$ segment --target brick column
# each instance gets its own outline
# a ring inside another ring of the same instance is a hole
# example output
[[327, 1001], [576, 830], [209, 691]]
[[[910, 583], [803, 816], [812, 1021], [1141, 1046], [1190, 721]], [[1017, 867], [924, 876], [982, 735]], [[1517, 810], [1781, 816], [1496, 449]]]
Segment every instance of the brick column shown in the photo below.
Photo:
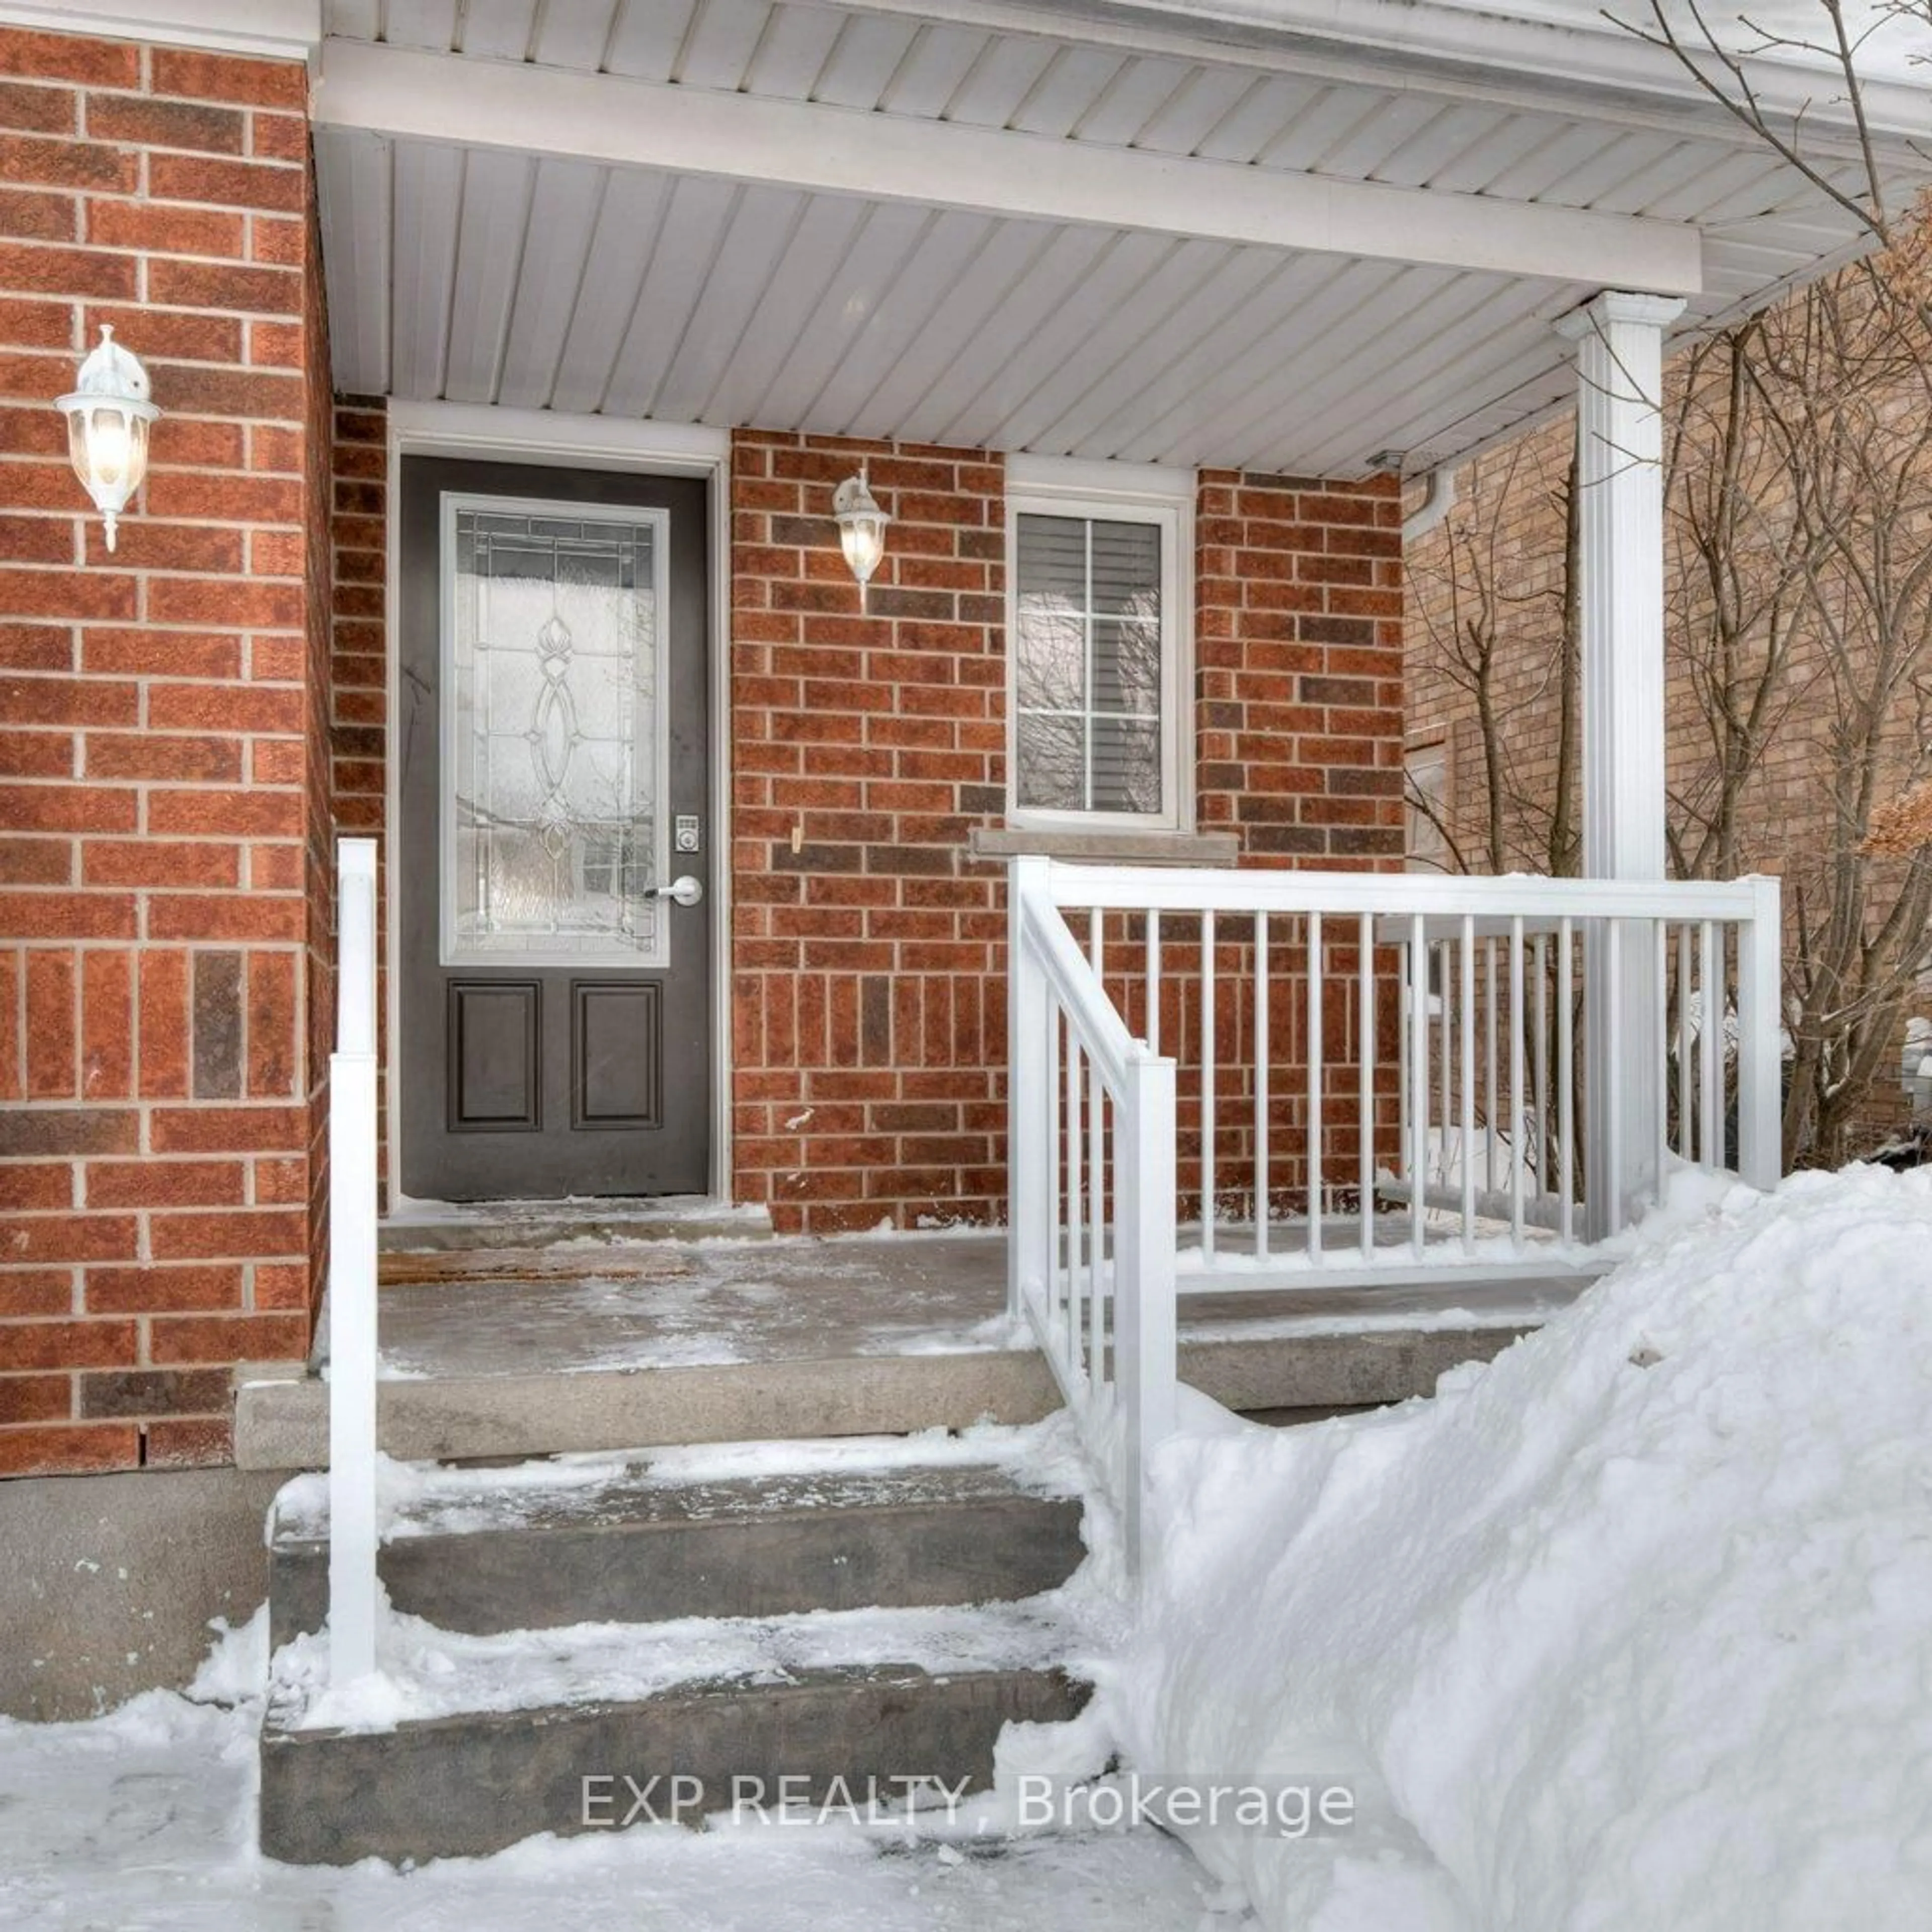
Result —
[[[62, 34], [0, 32], [0, 1474], [223, 1460], [227, 1454], [228, 1369], [238, 1359], [300, 1356], [308, 1344], [324, 1176], [313, 1154], [322, 1101], [329, 932], [326, 632], [320, 620], [328, 401], [302, 68]], [[104, 322], [146, 362], [160, 407], [150, 478], [112, 554], [65, 459], [63, 427], [51, 406]]]

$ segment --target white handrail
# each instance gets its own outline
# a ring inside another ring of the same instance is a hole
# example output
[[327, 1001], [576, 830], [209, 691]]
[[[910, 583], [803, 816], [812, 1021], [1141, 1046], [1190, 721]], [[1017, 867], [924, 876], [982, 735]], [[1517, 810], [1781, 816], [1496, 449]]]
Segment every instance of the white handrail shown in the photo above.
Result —
[[[1046, 888], [1052, 903], [1060, 907], [1134, 911], [1357, 913], [1432, 920], [1476, 916], [1479, 936], [1508, 937], [1512, 919], [1522, 916], [1528, 934], [1563, 916], [1630, 920], [1752, 920], [1760, 916], [1766, 893], [1776, 899], [1778, 880], [1751, 877], [1730, 881], [1644, 881], [1559, 878], [1517, 874], [1494, 878], [1462, 874], [1365, 874], [1166, 868], [1130, 868], [1048, 862]], [[1496, 922], [1485, 934], [1481, 922], [1486, 918]]]
[[1084, 956], [1045, 890], [1046, 861], [1021, 858], [1012, 865], [1009, 905], [1011, 1226], [1009, 1280], [1010, 1311], [1029, 1324], [1090, 1442], [1118, 1480], [1129, 1572], [1144, 1574], [1145, 1468], [1150, 1450], [1174, 1429], [1177, 1395], [1174, 1064], [1133, 1039], [1106, 995], [1094, 960]]
[[374, 839], [350, 838], [339, 841], [337, 1049], [331, 1055], [329, 1129], [329, 1670], [332, 1690], [374, 1672], [379, 1604], [375, 1478], [377, 1368], [376, 845]]

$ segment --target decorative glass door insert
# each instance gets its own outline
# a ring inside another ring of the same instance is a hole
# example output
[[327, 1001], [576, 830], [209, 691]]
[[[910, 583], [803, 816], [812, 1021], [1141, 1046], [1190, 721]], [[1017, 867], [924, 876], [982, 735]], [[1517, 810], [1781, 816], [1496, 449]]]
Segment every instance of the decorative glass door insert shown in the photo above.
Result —
[[442, 766], [451, 793], [441, 822], [442, 956], [444, 964], [539, 965], [596, 958], [645, 968], [668, 964], [666, 908], [648, 896], [669, 856], [664, 790], [668, 757], [664, 675], [666, 517], [662, 511], [447, 494], [442, 498]]

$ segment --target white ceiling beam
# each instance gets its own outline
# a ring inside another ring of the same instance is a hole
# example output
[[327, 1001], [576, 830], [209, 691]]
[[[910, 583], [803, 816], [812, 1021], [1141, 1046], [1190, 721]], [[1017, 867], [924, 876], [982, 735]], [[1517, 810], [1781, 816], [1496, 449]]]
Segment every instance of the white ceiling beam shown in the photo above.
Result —
[[325, 44], [313, 110], [318, 123], [455, 145], [489, 147], [1052, 222], [1132, 230], [1298, 251], [1401, 261], [1665, 294], [1694, 295], [1702, 289], [1702, 237], [1690, 225], [1298, 175], [824, 106], [333, 40]]

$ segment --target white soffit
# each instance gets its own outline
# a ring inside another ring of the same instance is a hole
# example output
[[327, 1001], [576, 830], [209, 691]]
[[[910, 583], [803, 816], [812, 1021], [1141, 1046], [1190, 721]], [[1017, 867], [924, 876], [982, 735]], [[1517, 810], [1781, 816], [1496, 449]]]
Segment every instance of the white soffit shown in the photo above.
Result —
[[[1845, 214], [1720, 116], [1620, 99], [1555, 107], [1394, 74], [1379, 85], [1324, 62], [1201, 55], [1130, 38], [1080, 39], [1055, 8], [975, 8], [949, 0], [956, 19], [788, 0], [332, 0], [315, 112], [336, 378], [346, 391], [704, 423], [905, 436], [1057, 455], [1353, 473], [1386, 448], [1442, 460], [1508, 432], [1570, 392], [1570, 358], [1549, 324], [1599, 286], [1614, 283], [1690, 292], [1686, 327], [1746, 308], [1861, 245]], [[970, 15], [1026, 14], [1055, 32], [1002, 31]], [[1932, 172], [1901, 154], [1901, 180]]]

